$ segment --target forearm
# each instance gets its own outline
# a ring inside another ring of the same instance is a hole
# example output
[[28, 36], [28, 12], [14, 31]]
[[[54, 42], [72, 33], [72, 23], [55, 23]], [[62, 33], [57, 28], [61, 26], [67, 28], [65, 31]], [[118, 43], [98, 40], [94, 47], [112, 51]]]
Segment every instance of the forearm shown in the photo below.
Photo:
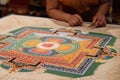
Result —
[[96, 14], [96, 15], [103, 14], [101, 15], [106, 15], [108, 13], [110, 6], [110, 2], [106, 2], [106, 3], [101, 4], [99, 8], [97, 13]]
[[83, 21], [81, 17], [77, 14], [71, 14], [64, 12], [60, 10], [59, 9], [60, 5], [59, 7], [60, 4], [59, 0], [52, 0], [52, 3], [51, 0], [46, 0], [46, 10], [49, 17], [59, 20], [63, 21], [68, 22], [68, 23], [70, 26], [81, 25]]
[[68, 20], [71, 15], [72, 14], [66, 13], [57, 9], [49, 9], [51, 10], [47, 10], [47, 13], [49, 17], [59, 20], [63, 21], [68, 22]]

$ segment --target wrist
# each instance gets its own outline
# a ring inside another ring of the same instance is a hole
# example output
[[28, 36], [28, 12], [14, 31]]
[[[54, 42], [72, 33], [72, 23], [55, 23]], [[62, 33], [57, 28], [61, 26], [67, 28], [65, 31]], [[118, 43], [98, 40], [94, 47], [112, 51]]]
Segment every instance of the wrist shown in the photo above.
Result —
[[108, 10], [97, 9], [99, 10], [97, 11], [96, 15], [101, 15], [106, 16], [108, 14]]
[[101, 15], [105, 16], [106, 14], [102, 12], [97, 12], [96, 15]]

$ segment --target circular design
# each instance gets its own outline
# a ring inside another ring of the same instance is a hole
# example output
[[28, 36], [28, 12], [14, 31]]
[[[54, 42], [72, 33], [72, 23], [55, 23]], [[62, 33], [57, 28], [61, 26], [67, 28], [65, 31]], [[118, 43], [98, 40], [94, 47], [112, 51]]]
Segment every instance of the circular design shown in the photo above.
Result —
[[49, 49], [47, 50], [54, 49], [55, 49], [59, 47], [59, 44], [54, 42], [43, 42], [38, 44], [38, 48], [45, 49]]
[[47, 50], [43, 49], [31, 48], [25, 48], [24, 51], [25, 53], [37, 56], [51, 56], [55, 55], [56, 51], [55, 53], [55, 50]]
[[34, 37], [30, 38], [21, 40], [18, 45], [19, 48], [22, 48], [23, 52], [26, 52], [24, 53], [29, 54], [37, 56], [50, 56], [59, 55], [57, 54], [61, 55], [65, 55], [70, 54], [80, 49], [80, 45], [77, 41], [67, 38], [62, 37], [50, 36], [40, 36], [40, 38], [32, 38]]
[[27, 42], [26, 41], [25, 46], [33, 46], [38, 44], [40, 42], [37, 40], [31, 40]]
[[62, 44], [68, 43], [72, 43], [72, 40], [66, 38], [60, 37], [42, 37], [41, 40], [44, 41], [50, 42], [54, 42]]

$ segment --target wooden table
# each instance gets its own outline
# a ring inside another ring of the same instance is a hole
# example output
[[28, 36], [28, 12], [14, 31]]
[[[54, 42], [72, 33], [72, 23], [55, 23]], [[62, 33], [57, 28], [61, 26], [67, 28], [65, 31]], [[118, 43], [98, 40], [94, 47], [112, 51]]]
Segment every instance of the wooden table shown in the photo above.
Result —
[[[10, 15], [5, 17], [4, 17], [0, 19], [0, 34], [3, 34], [15, 29], [17, 29], [23, 27], [31, 26], [38, 27], [43, 27], [58, 28], [65, 27], [63, 28], [76, 29], [80, 29], [82, 31], [87, 31], [98, 32], [110, 34], [116, 37], [117, 37], [117, 39], [113, 48], [117, 50], [118, 53], [120, 53], [120, 25], [109, 24], [108, 23], [106, 27], [90, 29], [84, 27], [89, 25], [89, 23], [84, 23], [83, 26], [70, 27], [66, 22], [58, 21], [53, 19], [37, 17], [24, 16], [16, 15]], [[46, 73], [42, 73], [38, 71], [36, 71], [32, 73], [17, 73], [7, 74], [9, 73], [5, 70], [1, 70], [1, 67], [0, 70], [0, 79], [5, 80], [23, 80], [21, 79], [28, 80], [119, 80], [120, 78], [120, 57], [116, 57], [114, 58], [109, 60], [104, 64], [99, 66], [97, 70], [95, 71], [94, 75], [86, 77], [78, 78], [72, 78], [59, 76], [51, 74]]]

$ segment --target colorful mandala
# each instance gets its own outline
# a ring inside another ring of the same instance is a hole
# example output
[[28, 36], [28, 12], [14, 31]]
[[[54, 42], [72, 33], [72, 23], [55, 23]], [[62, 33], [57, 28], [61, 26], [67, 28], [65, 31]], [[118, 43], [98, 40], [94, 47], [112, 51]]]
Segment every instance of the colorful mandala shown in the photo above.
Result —
[[25, 41], [20, 42], [20, 47], [24, 49], [23, 50], [25, 53], [39, 56], [49, 56], [58, 55], [62, 55], [69, 54], [79, 49], [80, 46], [76, 41], [65, 38], [59, 37], [42, 37], [38, 39], [34, 39], [32, 38], [28, 40], [23, 40]]

